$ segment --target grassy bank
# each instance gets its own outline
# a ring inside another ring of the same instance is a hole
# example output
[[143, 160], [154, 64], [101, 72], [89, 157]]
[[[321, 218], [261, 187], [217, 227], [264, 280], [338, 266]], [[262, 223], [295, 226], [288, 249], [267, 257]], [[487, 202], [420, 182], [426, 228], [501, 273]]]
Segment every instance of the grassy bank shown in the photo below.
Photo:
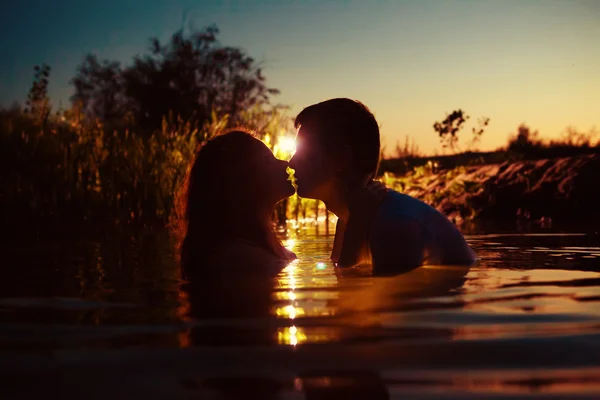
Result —
[[[164, 117], [160, 129], [141, 135], [128, 128], [110, 129], [99, 122], [86, 117], [75, 108], [41, 116], [16, 107], [0, 111], [0, 167], [4, 172], [0, 177], [0, 206], [3, 210], [1, 223], [10, 238], [81, 234], [92, 229], [103, 233], [108, 228], [136, 232], [165, 228], [175, 217], [178, 193], [197, 148], [201, 143], [229, 126], [228, 115], [214, 113], [209, 122], [201, 125], [180, 118]], [[383, 179], [389, 186], [428, 202], [456, 220], [473, 220], [479, 218], [515, 218], [518, 208], [539, 218], [547, 215], [536, 215], [544, 208], [528, 205], [525, 189], [512, 192], [505, 187], [522, 187], [521, 179], [531, 182], [533, 170], [538, 176], [550, 165], [535, 162], [546, 159], [573, 159], [600, 154], [599, 144], [572, 134], [569, 140], [546, 142], [522, 135], [517, 137], [504, 149], [493, 152], [474, 152], [432, 157], [407, 156], [401, 159], [383, 160], [381, 167]], [[289, 157], [279, 140], [291, 138], [290, 122], [282, 109], [254, 107], [239, 114], [236, 119], [245, 127], [255, 130], [280, 158]], [[313, 222], [315, 217], [325, 218], [324, 204], [294, 196], [282, 203], [274, 218], [282, 222], [286, 219]], [[513, 165], [518, 171], [506, 181], [492, 179], [490, 172]], [[582, 164], [565, 165], [570, 174], [579, 175]], [[562, 198], [560, 191], [546, 193], [552, 200]], [[491, 203], [490, 198], [499, 193], [514, 193], [497, 197]], [[589, 177], [576, 185], [592, 184]], [[578, 189], [576, 197], [587, 191]]]
[[[0, 175], [2, 223], [10, 237], [43, 236], [83, 232], [91, 229], [101, 231], [109, 227], [135, 231], [161, 229], [168, 225], [175, 215], [177, 196], [196, 150], [201, 143], [227, 127], [227, 115], [221, 116], [214, 114], [211, 122], [201, 127], [180, 119], [164, 118], [161, 128], [148, 135], [139, 135], [127, 129], [109, 131], [101, 124], [87, 119], [75, 110], [64, 111], [47, 117], [43, 122], [18, 108], [0, 111], [0, 168], [5, 172]], [[278, 147], [278, 139], [286, 134], [286, 120], [282, 110], [253, 109], [243, 113], [245, 127], [256, 129], [262, 139], [281, 156], [285, 156]], [[294, 196], [285, 205], [292, 215], [304, 216], [313, 213], [314, 202], [299, 199]]]
[[416, 167], [409, 173], [398, 175], [389, 172], [383, 173], [382, 180], [388, 186], [422, 200], [430, 204], [459, 224], [478, 220], [497, 221], [534, 221], [547, 225], [554, 221], [584, 221], [588, 223], [600, 223], [600, 211], [597, 206], [600, 202], [600, 188], [596, 171], [600, 171], [600, 152], [590, 154], [581, 154], [570, 157], [516, 161], [508, 160], [502, 162], [466, 165], [443, 169], [438, 167], [431, 161], [423, 166]]

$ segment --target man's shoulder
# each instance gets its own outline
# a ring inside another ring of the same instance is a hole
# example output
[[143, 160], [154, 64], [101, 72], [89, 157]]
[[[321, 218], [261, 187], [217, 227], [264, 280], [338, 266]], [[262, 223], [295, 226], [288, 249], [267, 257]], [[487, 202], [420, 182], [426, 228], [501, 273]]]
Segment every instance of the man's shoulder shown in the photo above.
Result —
[[407, 194], [401, 193], [394, 190], [389, 190], [386, 196], [382, 202], [376, 214], [376, 219], [406, 221], [404, 220], [422, 217], [422, 216], [436, 212], [437, 211], [424, 202]]
[[388, 242], [393, 237], [419, 231], [423, 228], [420, 216], [421, 213], [415, 205], [419, 200], [407, 195], [390, 189], [384, 200], [381, 204], [376, 214], [371, 227], [371, 240]]

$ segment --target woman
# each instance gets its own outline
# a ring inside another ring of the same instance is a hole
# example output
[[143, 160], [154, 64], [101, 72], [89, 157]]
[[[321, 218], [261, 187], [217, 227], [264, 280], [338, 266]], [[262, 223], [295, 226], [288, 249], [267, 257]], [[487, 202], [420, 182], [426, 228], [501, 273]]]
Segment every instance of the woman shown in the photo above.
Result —
[[184, 276], [188, 280], [200, 276], [249, 272], [253, 275], [276, 275], [295, 255], [284, 248], [275, 235], [271, 219], [275, 204], [294, 193], [294, 188], [289, 180], [286, 161], [276, 159], [268, 147], [250, 133], [239, 130], [234, 130], [211, 139], [197, 153], [184, 188], [183, 199], [183, 228], [185, 235], [181, 248], [181, 258]]

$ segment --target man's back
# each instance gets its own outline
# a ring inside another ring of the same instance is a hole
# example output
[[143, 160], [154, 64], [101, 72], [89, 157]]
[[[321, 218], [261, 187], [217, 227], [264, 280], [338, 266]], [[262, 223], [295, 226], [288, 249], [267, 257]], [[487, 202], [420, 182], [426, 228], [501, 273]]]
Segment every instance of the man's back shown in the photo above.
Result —
[[371, 226], [370, 245], [375, 270], [395, 271], [399, 272], [412, 269], [425, 263], [430, 264], [462, 265], [471, 264], [476, 260], [476, 255], [466, 242], [459, 230], [442, 214], [434, 208], [419, 200], [398, 192], [390, 190], [386, 195], [377, 212]]

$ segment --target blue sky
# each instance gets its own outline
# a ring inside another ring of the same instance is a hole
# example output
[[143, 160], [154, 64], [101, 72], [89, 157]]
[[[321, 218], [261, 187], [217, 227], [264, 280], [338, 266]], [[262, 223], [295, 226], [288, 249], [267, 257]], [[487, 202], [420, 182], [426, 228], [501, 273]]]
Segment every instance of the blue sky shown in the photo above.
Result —
[[519, 123], [525, 122], [548, 137], [555, 137], [570, 124], [584, 131], [600, 124], [600, 0], [526, 0], [298, 1], [208, 1], [125, 0], [44, 2], [36, 0], [17, 2], [4, 2], [0, 9], [4, 21], [0, 26], [0, 46], [4, 56], [0, 66], [0, 104], [8, 105], [15, 100], [24, 101], [33, 75], [33, 65], [44, 62], [51, 66], [50, 95], [54, 103], [67, 104], [72, 88], [67, 84], [85, 54], [92, 52], [100, 56], [128, 63], [133, 55], [144, 51], [150, 37], [157, 36], [165, 40], [182, 25], [182, 16], [187, 9], [186, 27], [192, 22], [198, 28], [215, 22], [221, 31], [219, 39], [223, 44], [242, 47], [255, 58], [263, 61], [268, 84], [283, 91], [276, 101], [291, 105], [293, 115], [309, 104], [333, 97], [349, 97], [361, 100], [374, 112], [380, 124], [384, 142], [390, 147], [408, 135], [427, 153], [441, 148], [431, 125], [456, 108], [462, 108], [473, 118], [487, 116], [492, 120], [480, 146], [485, 149], [503, 145]]

